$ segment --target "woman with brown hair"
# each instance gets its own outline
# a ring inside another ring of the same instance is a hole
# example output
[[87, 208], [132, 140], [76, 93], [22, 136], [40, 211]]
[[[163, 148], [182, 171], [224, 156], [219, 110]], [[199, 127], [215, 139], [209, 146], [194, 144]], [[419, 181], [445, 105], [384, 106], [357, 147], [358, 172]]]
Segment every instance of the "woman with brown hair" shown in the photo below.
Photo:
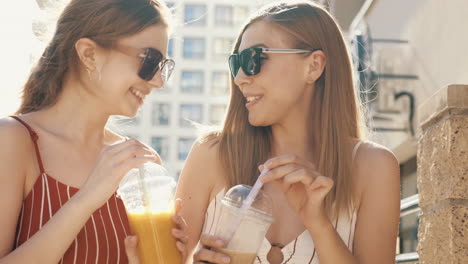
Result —
[[[0, 263], [129, 263], [138, 263], [136, 248], [137, 239], [132, 238], [123, 204], [115, 193], [121, 179], [126, 172], [147, 162], [160, 162], [158, 155], [155, 151], [136, 140], [128, 140], [106, 128], [106, 124], [110, 115], [134, 116], [148, 94], [154, 89], [162, 88], [173, 69], [174, 61], [166, 58], [168, 38], [168, 10], [164, 4], [155, 0], [72, 0], [66, 7], [58, 21], [55, 33], [24, 86], [22, 103], [17, 116], [0, 119], [0, 203], [2, 234], [0, 238]], [[184, 252], [184, 226], [180, 215], [173, 218], [178, 227], [173, 233], [178, 240], [178, 249]]]
[[212, 236], [220, 206], [220, 200], [229, 188], [238, 184], [253, 184], [264, 167], [270, 171], [262, 177], [263, 190], [272, 200], [274, 222], [269, 229], [254, 263], [335, 264], [359, 263], [363, 264], [394, 263], [399, 216], [399, 165], [393, 154], [381, 146], [364, 140], [364, 129], [359, 105], [353, 83], [353, 69], [345, 42], [337, 24], [326, 10], [311, 1], [283, 1], [266, 6], [253, 16], [242, 29], [229, 60], [232, 76], [230, 101], [222, 130], [204, 137], [194, 145], [179, 180], [177, 195], [186, 201], [182, 214], [189, 225], [188, 252], [192, 251], [200, 241], [201, 246], [193, 256], [194, 263], [229, 263], [229, 257], [213, 250], [223, 246], [223, 242]]

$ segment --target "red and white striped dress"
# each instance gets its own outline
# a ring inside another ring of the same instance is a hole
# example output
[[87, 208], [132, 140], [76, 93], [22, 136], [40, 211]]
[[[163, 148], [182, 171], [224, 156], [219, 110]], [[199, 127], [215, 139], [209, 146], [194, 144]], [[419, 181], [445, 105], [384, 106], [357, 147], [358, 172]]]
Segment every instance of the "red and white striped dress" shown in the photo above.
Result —
[[[108, 263], [112, 264], [117, 263], [128, 263], [124, 246], [124, 240], [126, 236], [131, 234], [123, 202], [114, 193], [108, 201], [100, 208], [93, 213], [64, 255], [62, 259], [59, 263], [89, 263], [95, 264]], [[28, 129], [34, 144], [38, 162], [41, 173], [27, 197], [24, 199], [17, 227], [15, 243], [15, 249], [25, 242], [43, 227], [52, 217], [72, 196], [80, 190], [64, 184], [56, 180], [45, 173], [37, 143], [38, 137], [31, 127], [18, 117], [12, 117], [20, 122]]]

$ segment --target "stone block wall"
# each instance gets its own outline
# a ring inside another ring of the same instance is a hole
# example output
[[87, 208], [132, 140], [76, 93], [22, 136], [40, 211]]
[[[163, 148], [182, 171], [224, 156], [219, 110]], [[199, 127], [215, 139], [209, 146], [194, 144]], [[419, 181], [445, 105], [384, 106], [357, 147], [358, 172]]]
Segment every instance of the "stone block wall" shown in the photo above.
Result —
[[418, 234], [419, 243], [418, 250], [421, 264], [441, 263], [446, 264], [457, 264], [468, 263], [468, 85], [451, 85], [439, 91], [419, 108], [419, 115], [421, 134], [418, 145], [418, 185], [420, 201], [420, 206], [422, 210]]

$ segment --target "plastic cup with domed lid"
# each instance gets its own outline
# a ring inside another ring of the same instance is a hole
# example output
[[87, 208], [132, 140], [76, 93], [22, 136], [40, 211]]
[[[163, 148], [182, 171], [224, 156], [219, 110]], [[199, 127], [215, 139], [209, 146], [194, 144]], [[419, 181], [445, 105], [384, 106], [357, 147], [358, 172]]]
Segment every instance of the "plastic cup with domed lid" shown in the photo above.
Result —
[[176, 240], [172, 235], [171, 231], [174, 226], [171, 218], [174, 214], [174, 195], [176, 183], [174, 179], [168, 175], [167, 170], [159, 164], [148, 162], [143, 165], [139, 168], [130, 170], [124, 177], [121, 182], [117, 191], [118, 196], [123, 200], [132, 233], [138, 237], [138, 250], [141, 264], [167, 264], [182, 263], [181, 255], [176, 246]]
[[231, 264], [250, 264], [254, 262], [258, 251], [273, 220], [272, 213], [272, 200], [264, 193], [260, 190], [248, 208], [243, 207], [244, 202], [253, 188], [246, 185], [237, 185], [228, 190], [221, 202], [221, 207], [214, 235], [226, 242], [226, 247], [216, 250], [227, 255], [231, 258]]

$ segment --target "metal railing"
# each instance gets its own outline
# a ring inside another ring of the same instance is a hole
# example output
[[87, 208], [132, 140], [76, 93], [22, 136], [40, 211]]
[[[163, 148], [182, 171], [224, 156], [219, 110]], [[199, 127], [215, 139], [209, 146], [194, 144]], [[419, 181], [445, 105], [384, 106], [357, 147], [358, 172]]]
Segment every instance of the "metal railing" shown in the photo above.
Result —
[[413, 213], [421, 211], [421, 210], [419, 207], [419, 195], [417, 194], [412, 196], [411, 196], [401, 200], [400, 211], [400, 218]]
[[396, 263], [414, 263], [418, 261], [419, 259], [419, 255], [415, 252], [411, 253], [406, 253], [400, 254], [396, 256]]
[[[407, 215], [420, 212], [421, 210], [419, 207], [419, 195], [417, 194], [412, 196], [411, 196], [402, 200], [401, 199], [400, 212], [400, 218], [403, 217], [407, 216]], [[419, 260], [419, 256], [417, 252], [412, 252], [410, 253], [406, 253], [398, 254], [396, 257], [396, 263], [415, 263]]]

